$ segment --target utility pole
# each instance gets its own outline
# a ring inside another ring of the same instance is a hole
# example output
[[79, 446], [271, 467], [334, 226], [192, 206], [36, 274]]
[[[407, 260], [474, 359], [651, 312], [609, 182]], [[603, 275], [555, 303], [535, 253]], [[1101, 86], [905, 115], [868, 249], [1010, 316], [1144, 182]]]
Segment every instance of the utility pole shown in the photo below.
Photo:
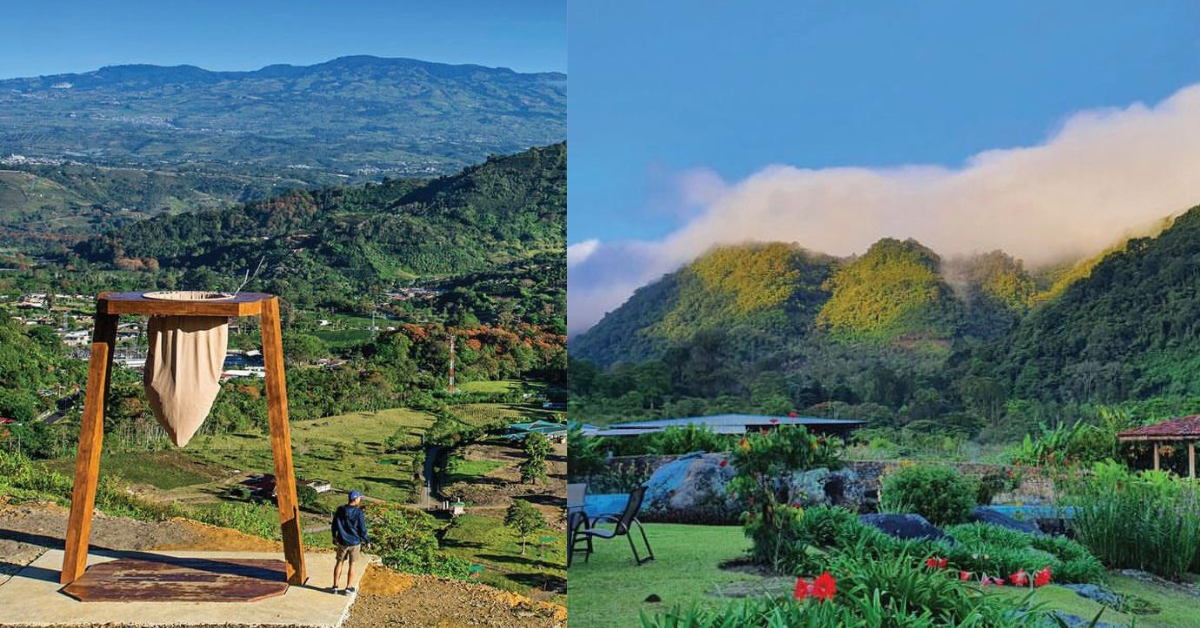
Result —
[[455, 377], [455, 344], [456, 336], [453, 329], [451, 330], [450, 339], [449, 378], [448, 392], [452, 394], [456, 394]]

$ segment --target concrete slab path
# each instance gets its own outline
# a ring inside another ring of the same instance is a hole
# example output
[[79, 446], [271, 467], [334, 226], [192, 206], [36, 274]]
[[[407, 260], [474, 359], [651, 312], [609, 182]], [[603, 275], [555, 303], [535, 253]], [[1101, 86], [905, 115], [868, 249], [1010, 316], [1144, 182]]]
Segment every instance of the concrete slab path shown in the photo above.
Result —
[[[252, 602], [80, 602], [60, 592], [61, 586], [58, 581], [63, 555], [62, 550], [49, 550], [0, 586], [0, 626], [78, 626], [101, 625], [140, 627], [200, 625], [295, 626], [319, 628], [338, 628], [348, 616], [354, 597], [331, 594], [327, 588], [332, 582], [334, 555], [330, 553], [306, 553], [305, 558], [309, 580], [306, 585], [289, 587], [285, 595]], [[281, 554], [257, 552], [133, 552], [115, 552], [107, 556], [89, 555], [88, 565], [111, 561], [119, 555], [142, 558], [154, 555], [215, 560], [223, 558], [280, 558]], [[357, 566], [355, 587], [368, 565]]]

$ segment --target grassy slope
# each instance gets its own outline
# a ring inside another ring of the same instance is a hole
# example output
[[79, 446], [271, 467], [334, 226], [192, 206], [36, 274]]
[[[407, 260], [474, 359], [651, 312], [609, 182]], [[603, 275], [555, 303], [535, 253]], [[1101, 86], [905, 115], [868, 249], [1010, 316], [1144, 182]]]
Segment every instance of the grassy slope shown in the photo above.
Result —
[[[623, 538], [595, 542], [595, 552], [587, 563], [580, 554], [569, 571], [571, 628], [625, 628], [638, 625], [639, 611], [655, 612], [675, 606], [716, 600], [706, 595], [723, 584], [757, 578], [751, 575], [719, 569], [719, 563], [744, 555], [749, 545], [740, 527], [693, 526], [666, 524], [649, 524], [646, 530], [657, 560], [635, 567], [627, 541]], [[644, 603], [650, 594], [659, 595], [662, 603]]]
[[540, 588], [545, 584], [559, 583], [566, 578], [566, 537], [564, 531], [547, 528], [528, 536], [525, 556], [520, 555], [520, 537], [515, 531], [504, 525], [502, 519], [468, 514], [457, 519], [447, 530], [442, 539], [443, 549], [486, 567], [478, 580], [489, 585], [526, 595], [530, 588]]
[[[291, 426], [295, 468], [299, 477], [329, 480], [338, 489], [358, 489], [373, 497], [390, 501], [406, 502], [415, 487], [411, 477], [408, 454], [384, 454], [384, 440], [399, 429], [406, 428], [415, 435], [432, 425], [434, 417], [402, 407], [376, 412], [359, 412], [310, 421], [293, 422]], [[245, 471], [270, 472], [273, 467], [269, 439], [264, 435], [235, 434], [200, 440], [192, 454], [198, 458]], [[377, 464], [383, 458], [398, 461], [395, 465]]]

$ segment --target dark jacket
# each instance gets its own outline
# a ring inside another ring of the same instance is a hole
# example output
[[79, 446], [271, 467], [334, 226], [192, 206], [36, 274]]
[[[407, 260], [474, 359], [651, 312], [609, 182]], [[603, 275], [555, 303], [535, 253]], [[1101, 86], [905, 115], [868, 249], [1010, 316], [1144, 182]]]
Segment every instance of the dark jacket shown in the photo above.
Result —
[[334, 542], [346, 546], [352, 546], [370, 542], [367, 532], [365, 516], [361, 508], [350, 505], [343, 505], [338, 508], [333, 518], [331, 527]]

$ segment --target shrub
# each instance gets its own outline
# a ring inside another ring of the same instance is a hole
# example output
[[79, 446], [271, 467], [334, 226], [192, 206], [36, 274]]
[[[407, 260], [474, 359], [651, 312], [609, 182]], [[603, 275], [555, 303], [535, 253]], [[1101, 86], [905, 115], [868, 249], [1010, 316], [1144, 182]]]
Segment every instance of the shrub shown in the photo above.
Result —
[[661, 455], [681, 455], [701, 451], [710, 453], [728, 451], [733, 444], [733, 438], [726, 435], [718, 435], [711, 427], [691, 424], [683, 427], [675, 426], [669, 427], [661, 433], [649, 435], [651, 439], [647, 446], [649, 453]]
[[281, 531], [278, 510], [271, 506], [246, 503], [222, 503], [214, 510], [207, 510], [197, 511], [192, 517], [209, 524], [238, 530], [245, 533], [269, 539], [281, 539]]
[[683, 610], [677, 609], [658, 615], [642, 615], [642, 628], [834, 628], [853, 626], [857, 628], [959, 628], [986, 626], [993, 628], [1030, 628], [1047, 625], [1047, 613], [1039, 609], [1023, 610], [1024, 600], [980, 594], [976, 587], [959, 582], [948, 574], [919, 568], [921, 560], [915, 555], [902, 554], [882, 560], [864, 560], [847, 557], [832, 561], [828, 570], [837, 580], [837, 592], [831, 601], [752, 598], [716, 608], [698, 606]]
[[1057, 582], [1096, 582], [1103, 576], [1104, 566], [1080, 544], [1064, 537], [1037, 536], [997, 526], [982, 524], [965, 524], [948, 527], [945, 531], [956, 540], [955, 545], [946, 545], [942, 551], [952, 569], [995, 577], [1003, 577], [1021, 570], [1031, 573], [1045, 567], [1050, 568]]
[[320, 494], [311, 486], [302, 485], [296, 487], [297, 499], [301, 507], [311, 510], [321, 510]]
[[742, 517], [747, 526], [746, 533], [756, 543], [765, 543], [765, 547], [756, 547], [752, 556], [766, 564], [776, 564], [776, 557], [780, 556], [782, 544], [787, 543], [798, 509], [780, 509], [791, 502], [784, 479], [796, 471], [803, 471], [819, 467], [840, 468], [840, 442], [811, 435], [803, 426], [785, 426], [765, 433], [748, 435], [742, 438], [732, 454], [731, 461], [738, 472], [728, 485], [730, 491], [750, 508]]
[[901, 468], [887, 475], [882, 482], [880, 494], [880, 509], [885, 512], [918, 514], [938, 526], [959, 523], [967, 520], [974, 508], [978, 491], [973, 480], [948, 467], [919, 465]]
[[996, 526], [981, 524], [966, 524], [948, 527], [945, 531], [956, 540], [953, 544], [940, 541], [905, 541], [890, 536], [871, 526], [862, 523], [854, 513], [843, 508], [820, 506], [806, 510], [787, 529], [773, 562], [778, 570], [793, 574], [814, 572], [825, 569], [831, 561], [841, 557], [850, 557], [860, 560], [884, 560], [904, 554], [925, 558], [934, 556], [946, 558], [951, 572], [966, 571], [978, 576], [984, 575], [1004, 577], [1022, 569], [1029, 573], [1049, 566], [1057, 582], [1095, 582], [1102, 577], [1104, 570], [1100, 562], [1082, 545], [1064, 537], [1037, 536]]
[[597, 474], [605, 470], [604, 458], [602, 451], [604, 444], [604, 438], [584, 436], [579, 424], [574, 424], [569, 428], [567, 443], [567, 463], [568, 475], [571, 480], [575, 480]]
[[986, 473], [978, 479], [978, 485], [976, 503], [980, 505], [989, 505], [998, 494], [1013, 490], [1019, 486], [1019, 479], [1012, 470], [999, 470]]
[[1066, 502], [1074, 509], [1070, 524], [1076, 538], [1106, 565], [1112, 568], [1130, 568], [1148, 571], [1169, 579], [1180, 579], [1195, 559], [1200, 540], [1200, 491], [1194, 483], [1160, 471], [1131, 472], [1120, 464], [1109, 461], [1095, 465], [1093, 474], [1068, 486]]
[[372, 503], [365, 508], [373, 551], [377, 552], [386, 566], [402, 571], [463, 579], [468, 577], [470, 563], [464, 559], [442, 552], [439, 548], [436, 534], [440, 524], [433, 516], [421, 511], [384, 503]]

